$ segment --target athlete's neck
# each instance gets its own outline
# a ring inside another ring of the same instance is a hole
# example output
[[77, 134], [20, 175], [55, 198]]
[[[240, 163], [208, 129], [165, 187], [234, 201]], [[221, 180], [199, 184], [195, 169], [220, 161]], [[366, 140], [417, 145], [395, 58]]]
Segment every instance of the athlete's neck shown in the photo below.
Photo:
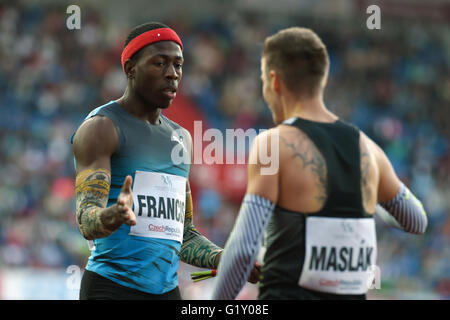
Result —
[[328, 110], [323, 101], [323, 96], [320, 94], [312, 97], [303, 97], [299, 98], [289, 97], [283, 97], [282, 100], [282, 121], [289, 119], [293, 117], [298, 117], [309, 120], [313, 121], [322, 122], [335, 122], [338, 118], [337, 116]]
[[161, 109], [159, 108], [150, 106], [140, 99], [135, 95], [130, 93], [127, 86], [124, 95], [115, 101], [115, 102], [119, 104], [128, 112], [133, 116], [154, 125], [159, 124], [159, 120]]

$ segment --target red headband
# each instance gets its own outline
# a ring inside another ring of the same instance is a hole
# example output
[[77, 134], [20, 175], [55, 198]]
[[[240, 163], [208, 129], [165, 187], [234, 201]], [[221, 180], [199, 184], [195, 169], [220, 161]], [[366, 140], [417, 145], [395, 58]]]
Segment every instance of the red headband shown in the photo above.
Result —
[[122, 53], [121, 60], [122, 65], [123, 69], [126, 61], [132, 57], [136, 52], [145, 46], [149, 44], [161, 41], [174, 41], [183, 49], [182, 43], [176, 32], [169, 28], [158, 28], [145, 32], [131, 40], [124, 49]]

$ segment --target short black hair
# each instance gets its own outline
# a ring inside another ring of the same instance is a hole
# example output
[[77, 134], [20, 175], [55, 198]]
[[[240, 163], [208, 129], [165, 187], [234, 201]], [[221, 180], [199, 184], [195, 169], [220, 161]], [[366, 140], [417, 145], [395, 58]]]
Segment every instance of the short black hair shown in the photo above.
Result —
[[[124, 44], [124, 48], [135, 38], [144, 33], [151, 30], [162, 28], [169, 28], [168, 26], [162, 23], [158, 22], [148, 22], [150, 23], [145, 23], [137, 26], [131, 30], [126, 39]], [[142, 50], [138, 50], [130, 59], [137, 59], [138, 55], [141, 51]]]

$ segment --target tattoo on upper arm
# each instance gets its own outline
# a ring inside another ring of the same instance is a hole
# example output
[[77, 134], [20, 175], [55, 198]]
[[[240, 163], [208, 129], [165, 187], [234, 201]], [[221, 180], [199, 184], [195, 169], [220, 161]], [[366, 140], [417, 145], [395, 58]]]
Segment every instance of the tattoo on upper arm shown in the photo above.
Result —
[[319, 193], [316, 198], [320, 204], [324, 204], [327, 198], [327, 171], [326, 164], [325, 160], [322, 155], [305, 134], [299, 134], [290, 142], [284, 137], [280, 136], [281, 141], [290, 149], [293, 151], [292, 158], [296, 158], [300, 159], [303, 167], [305, 169], [309, 167], [312, 172], [316, 175], [319, 188]]
[[216, 262], [216, 258], [217, 254], [221, 252], [223, 249], [217, 246], [209, 240], [196, 230], [194, 226], [191, 218], [185, 218], [184, 226], [184, 230], [183, 243], [181, 249], [180, 256], [182, 261], [189, 264], [200, 267], [205, 268], [217, 268]]
[[111, 182], [111, 175], [109, 170], [103, 169], [88, 169], [79, 173], [76, 178], [76, 215], [78, 227], [85, 238], [90, 240], [107, 236], [112, 233], [105, 228], [100, 220], [98, 213], [101, 209], [106, 207], [108, 199]]

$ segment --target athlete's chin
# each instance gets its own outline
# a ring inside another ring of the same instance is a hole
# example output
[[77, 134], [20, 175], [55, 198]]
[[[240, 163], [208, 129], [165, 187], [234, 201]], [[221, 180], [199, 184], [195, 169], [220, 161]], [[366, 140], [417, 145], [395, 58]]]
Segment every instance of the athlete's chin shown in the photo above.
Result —
[[156, 106], [160, 109], [167, 109], [172, 103], [173, 99], [158, 99], [159, 100], [155, 100], [154, 99], [152, 104]]
[[160, 109], [167, 109], [172, 103], [174, 99], [175, 98], [164, 97], [166, 96], [160, 97], [161, 96], [156, 97], [152, 96], [154, 97], [145, 97], [145, 100], [146, 104], [153, 106]]
[[169, 107], [171, 107], [170, 106], [175, 98], [175, 95], [171, 96], [173, 97], [163, 97], [159, 102], [159, 106], [161, 109], [165, 109]]
[[161, 109], [165, 109], [169, 108], [172, 103], [172, 100], [168, 101], [170, 102], [165, 102], [160, 104], [159, 107]]

